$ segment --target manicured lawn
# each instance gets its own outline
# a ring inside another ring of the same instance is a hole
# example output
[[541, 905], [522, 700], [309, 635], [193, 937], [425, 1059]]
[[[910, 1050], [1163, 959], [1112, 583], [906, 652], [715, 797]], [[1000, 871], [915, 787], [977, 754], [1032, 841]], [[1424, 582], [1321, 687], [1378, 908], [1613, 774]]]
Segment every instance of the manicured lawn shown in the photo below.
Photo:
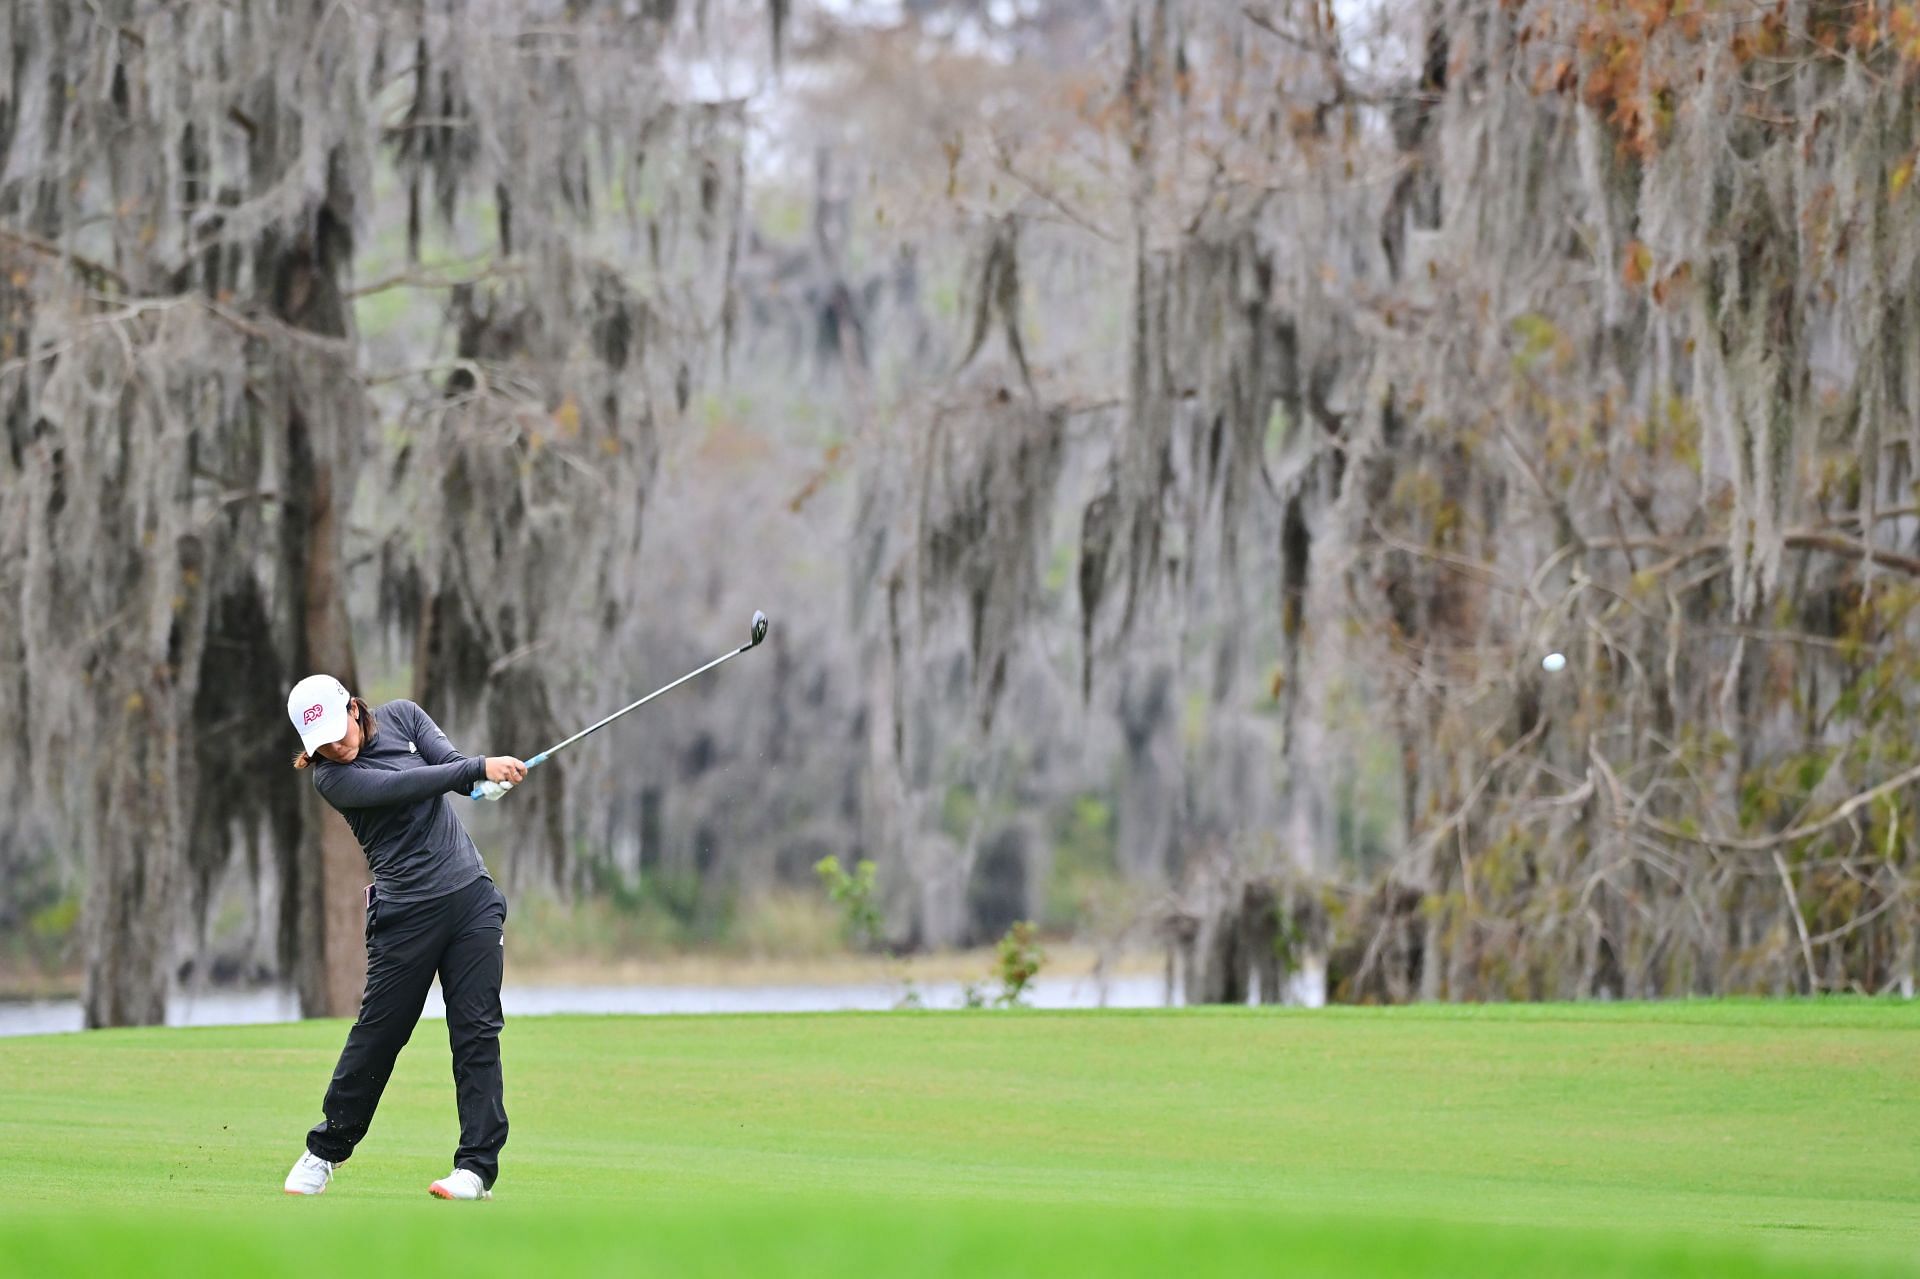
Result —
[[1894, 1003], [1826, 1002], [1287, 1011], [925, 1013], [514, 1020], [505, 1032], [507, 1101], [513, 1129], [493, 1203], [444, 1205], [424, 1192], [448, 1168], [457, 1130], [443, 1029], [425, 1023], [401, 1062], [370, 1137], [320, 1200], [285, 1198], [278, 1187], [316, 1111], [345, 1023], [0, 1039], [0, 1274], [359, 1274], [560, 1276], [582, 1274], [1597, 1274], [1920, 1274], [1920, 1008]]

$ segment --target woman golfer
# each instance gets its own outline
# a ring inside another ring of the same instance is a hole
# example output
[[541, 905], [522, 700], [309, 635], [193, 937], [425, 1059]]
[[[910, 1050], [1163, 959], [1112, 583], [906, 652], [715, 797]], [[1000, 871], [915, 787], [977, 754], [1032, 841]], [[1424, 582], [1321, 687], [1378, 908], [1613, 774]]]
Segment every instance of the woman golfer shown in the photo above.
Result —
[[320, 1194], [366, 1133], [398, 1055], [419, 1019], [431, 983], [438, 973], [445, 1003], [461, 1132], [452, 1173], [428, 1187], [439, 1199], [488, 1199], [508, 1130], [499, 1054], [505, 901], [446, 797], [483, 781], [509, 785], [525, 778], [526, 766], [515, 757], [463, 757], [419, 706], [403, 699], [372, 708], [329, 675], [313, 675], [299, 682], [289, 696], [288, 713], [303, 742], [293, 766], [311, 770], [314, 788], [344, 817], [363, 848], [375, 881], [366, 892], [367, 977], [363, 999], [322, 1104], [324, 1119], [306, 1135], [306, 1149], [284, 1182], [288, 1194]]

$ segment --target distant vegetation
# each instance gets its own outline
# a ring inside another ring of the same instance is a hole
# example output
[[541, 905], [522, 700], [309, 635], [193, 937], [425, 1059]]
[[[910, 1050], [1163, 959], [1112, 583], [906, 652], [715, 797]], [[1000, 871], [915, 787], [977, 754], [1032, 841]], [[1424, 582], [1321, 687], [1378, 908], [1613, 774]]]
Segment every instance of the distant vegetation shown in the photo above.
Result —
[[467, 750], [527, 754], [738, 642], [755, 607], [774, 618], [764, 650], [572, 751], [499, 806], [461, 807], [510, 895], [580, 906], [581, 927], [725, 948], [751, 929], [811, 929], [779, 903], [814, 894], [823, 857], [870, 864], [854, 943], [908, 953], [994, 945], [1020, 920], [1101, 951], [1164, 947], [1190, 1000], [1265, 999], [1324, 966], [1333, 999], [1372, 1002], [1912, 991], [1920, 945], [1920, 215], [1920, 19], [1914, 5], [1401, 0], [1331, 9], [1305, 0], [576, 3], [532, 21], [521, 6], [235, 5], [15, 0], [0, 75], [0, 719], [0, 909], [4, 963], [83, 965], [90, 1024], [157, 1022], [183, 966], [290, 982], [308, 1012], [351, 1014], [359, 993], [358, 851], [287, 765], [286, 687], [313, 668], [426, 706]]

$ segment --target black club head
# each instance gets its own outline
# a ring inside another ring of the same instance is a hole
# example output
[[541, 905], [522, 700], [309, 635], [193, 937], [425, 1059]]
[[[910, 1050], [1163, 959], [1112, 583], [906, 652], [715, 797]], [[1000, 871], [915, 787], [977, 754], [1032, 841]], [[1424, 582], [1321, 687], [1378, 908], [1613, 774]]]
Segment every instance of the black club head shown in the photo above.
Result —
[[764, 612], [756, 610], [752, 619], [751, 646], [756, 646], [764, 640], [768, 627], [768, 620]]

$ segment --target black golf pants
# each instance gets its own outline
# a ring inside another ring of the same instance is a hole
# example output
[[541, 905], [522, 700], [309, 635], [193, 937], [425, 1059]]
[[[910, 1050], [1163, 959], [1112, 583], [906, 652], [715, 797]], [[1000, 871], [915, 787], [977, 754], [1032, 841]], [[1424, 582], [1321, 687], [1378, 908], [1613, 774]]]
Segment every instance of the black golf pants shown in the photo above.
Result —
[[359, 1016], [351, 1029], [323, 1103], [324, 1120], [308, 1133], [307, 1147], [314, 1155], [335, 1163], [344, 1162], [367, 1131], [396, 1060], [418, 1022], [434, 976], [439, 975], [445, 1004], [461, 1133], [453, 1166], [473, 1170], [489, 1188], [498, 1174], [498, 1155], [508, 1135], [498, 1038], [502, 1028], [503, 929], [507, 903], [491, 879], [483, 877], [452, 894], [419, 902], [393, 903], [372, 896], [367, 907], [367, 981]]

